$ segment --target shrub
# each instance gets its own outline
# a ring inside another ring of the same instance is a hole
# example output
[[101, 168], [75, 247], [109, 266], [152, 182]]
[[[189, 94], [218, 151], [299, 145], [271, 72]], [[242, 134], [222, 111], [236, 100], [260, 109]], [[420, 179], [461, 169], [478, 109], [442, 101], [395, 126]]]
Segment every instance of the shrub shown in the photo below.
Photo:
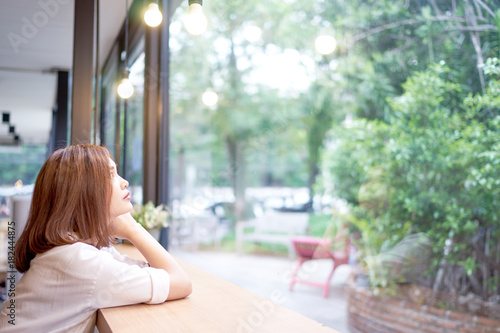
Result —
[[421, 282], [447, 291], [465, 293], [471, 292], [485, 299], [500, 292], [500, 219], [497, 211], [500, 206], [500, 118], [499, 113], [500, 97], [498, 60], [488, 60], [485, 70], [490, 76], [489, 86], [485, 94], [463, 98], [459, 85], [453, 81], [453, 73], [443, 65], [435, 65], [424, 72], [417, 73], [404, 84], [404, 94], [390, 101], [392, 115], [388, 123], [363, 120], [355, 122], [351, 129], [336, 129], [336, 142], [333, 149], [325, 153], [325, 166], [331, 174], [338, 195], [349, 200], [354, 207], [355, 221], [364, 221], [361, 240], [379, 254], [383, 248], [389, 249], [411, 234], [424, 233], [432, 244], [434, 259], [430, 271], [421, 274]]

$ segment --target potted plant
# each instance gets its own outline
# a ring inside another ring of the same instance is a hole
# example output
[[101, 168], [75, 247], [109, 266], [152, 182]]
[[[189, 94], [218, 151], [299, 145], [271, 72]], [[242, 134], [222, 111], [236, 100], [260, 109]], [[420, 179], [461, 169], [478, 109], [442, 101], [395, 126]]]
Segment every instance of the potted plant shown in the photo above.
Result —
[[163, 204], [156, 206], [150, 201], [145, 204], [135, 204], [132, 209], [131, 214], [136, 221], [140, 224], [147, 230], [159, 241], [160, 237], [161, 227], [168, 227], [168, 220], [171, 214]]

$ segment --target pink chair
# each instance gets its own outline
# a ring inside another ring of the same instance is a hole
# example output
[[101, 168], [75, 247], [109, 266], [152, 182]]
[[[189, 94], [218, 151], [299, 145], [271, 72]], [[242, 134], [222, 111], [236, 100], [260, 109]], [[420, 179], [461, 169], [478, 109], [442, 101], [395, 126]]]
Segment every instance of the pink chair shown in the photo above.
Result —
[[[331, 251], [331, 245], [334, 240], [307, 236], [292, 237], [292, 242], [298, 256], [298, 264], [292, 275], [290, 286], [290, 290], [293, 290], [293, 288], [296, 283], [302, 283], [315, 286], [322, 287], [324, 291], [323, 296], [327, 299], [329, 292], [330, 281], [336, 268], [341, 265], [348, 263], [349, 251], [349, 237], [346, 237], [344, 248], [337, 251]], [[304, 262], [317, 259], [333, 259], [333, 267], [325, 283], [323, 283], [312, 281], [304, 280], [297, 278], [297, 273], [299, 272], [300, 268]]]

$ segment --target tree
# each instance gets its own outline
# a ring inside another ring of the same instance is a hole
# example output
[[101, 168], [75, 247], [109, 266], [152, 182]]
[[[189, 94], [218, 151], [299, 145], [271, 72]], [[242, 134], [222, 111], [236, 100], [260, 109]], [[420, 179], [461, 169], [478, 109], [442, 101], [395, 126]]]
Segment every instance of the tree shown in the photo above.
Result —
[[352, 100], [358, 116], [373, 119], [388, 119], [388, 111], [387, 97], [394, 97], [402, 93], [402, 84], [413, 72], [425, 70], [431, 64], [442, 61], [452, 68], [460, 81], [464, 84], [463, 93], [484, 91], [484, 79], [481, 68], [485, 58], [498, 56], [499, 34], [499, 12], [493, 11], [500, 6], [498, 1], [467, 0], [462, 2], [450, 1], [408, 1], [404, 2], [384, 1], [349, 1], [337, 0], [323, 3], [321, 15], [324, 20], [331, 22], [339, 41], [339, 47], [336, 53], [337, 57], [346, 57], [347, 61], [343, 68], [349, 84], [344, 93], [352, 95]]
[[0, 185], [14, 186], [14, 185], [19, 179], [25, 184], [34, 184], [36, 177], [46, 158], [47, 150], [45, 146], [35, 145], [23, 145], [17, 149], [13, 147], [12, 152], [7, 151], [0, 153], [0, 156], [2, 163], [0, 163]]
[[[305, 95], [299, 96], [297, 89], [278, 89], [268, 82], [257, 81], [255, 72], [262, 71], [260, 59], [264, 57], [291, 54], [295, 57], [308, 61], [317, 56], [312, 49], [314, 38], [321, 22], [311, 25], [309, 19], [314, 17], [316, 3], [302, 0], [288, 3], [273, 1], [269, 3], [234, 1], [207, 4], [205, 10], [211, 24], [209, 31], [201, 37], [194, 39], [179, 31], [172, 35], [172, 99], [174, 106], [173, 121], [183, 125], [173, 130], [173, 144], [183, 147], [182, 151], [210, 147], [219, 160], [227, 159], [228, 167], [212, 173], [219, 184], [230, 183], [235, 193], [237, 214], [241, 217], [245, 187], [260, 178], [265, 185], [290, 184], [297, 186], [307, 186], [307, 176], [303, 176], [307, 171], [307, 139], [311, 145], [310, 158], [313, 172], [318, 160], [323, 134], [331, 123], [329, 104], [333, 97], [326, 94], [321, 117], [317, 119], [310, 115], [309, 97]], [[220, 96], [218, 107], [210, 110], [201, 105], [198, 98], [206, 87], [214, 89]], [[255, 26], [261, 28], [263, 32], [261, 40], [251, 42], [244, 38], [246, 28]], [[263, 166], [257, 162], [257, 151], [267, 156]], [[325, 80], [317, 86], [331, 89], [331, 83]], [[313, 76], [308, 65], [304, 63], [304, 71]], [[206, 138], [201, 145], [197, 138], [201, 135]], [[314, 138], [319, 133], [322, 138]], [[298, 100], [308, 98], [307, 102]]]
[[[376, 121], [361, 121], [357, 124], [363, 131], [340, 138], [339, 149], [330, 157], [347, 160], [348, 164], [332, 163], [332, 169], [341, 190], [354, 183], [358, 192], [357, 201], [352, 199], [356, 195], [351, 192], [351, 200], [357, 208], [353, 210], [358, 219], [370, 221], [363, 225], [380, 251], [383, 247], [389, 248], [409, 234], [424, 232], [432, 241], [435, 261], [432, 272], [423, 283], [433, 286], [437, 289], [463, 293], [472, 292], [484, 299], [498, 294], [500, 218], [497, 212], [499, 190], [495, 183], [500, 178], [500, 126], [497, 90], [498, 86], [498, 60], [489, 60], [484, 71], [492, 75], [485, 94], [470, 95], [465, 100], [461, 98], [461, 88], [452, 72], [444, 65], [434, 65], [427, 71], [415, 73], [403, 86], [405, 91], [401, 96], [390, 100], [391, 114], [390, 123], [386, 124]], [[357, 142], [344, 144], [357, 149], [353, 156], [342, 157], [344, 141], [352, 141], [353, 135]], [[483, 121], [481, 115], [487, 108], [496, 115]], [[349, 167], [352, 176], [343, 178], [337, 175], [348, 175]]]

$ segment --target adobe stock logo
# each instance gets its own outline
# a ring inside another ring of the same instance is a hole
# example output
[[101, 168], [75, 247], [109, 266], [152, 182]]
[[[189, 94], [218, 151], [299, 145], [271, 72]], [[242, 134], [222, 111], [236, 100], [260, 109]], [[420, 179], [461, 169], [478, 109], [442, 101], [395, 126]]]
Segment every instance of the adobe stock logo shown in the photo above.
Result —
[[70, 3], [70, 0], [40, 0], [38, 3], [40, 10], [35, 12], [30, 18], [24, 16], [20, 19], [23, 22], [20, 33], [10, 32], [7, 35], [12, 48], [16, 54], [19, 53], [19, 47], [24, 44], [25, 45], [29, 43], [29, 41], [36, 37], [41, 29], [45, 27], [49, 22], [50, 18], [56, 17], [60, 10], [60, 6]]

